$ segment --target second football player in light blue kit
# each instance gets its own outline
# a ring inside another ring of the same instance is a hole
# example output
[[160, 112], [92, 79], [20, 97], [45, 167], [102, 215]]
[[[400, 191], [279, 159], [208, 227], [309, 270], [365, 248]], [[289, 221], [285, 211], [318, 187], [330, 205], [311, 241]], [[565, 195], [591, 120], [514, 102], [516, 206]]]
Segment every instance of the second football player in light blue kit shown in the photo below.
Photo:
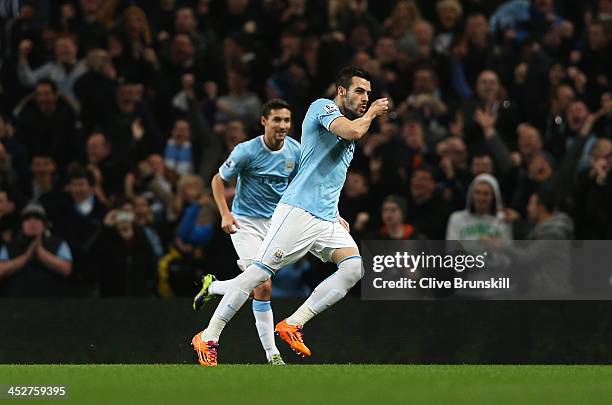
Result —
[[336, 96], [334, 100], [320, 99], [312, 103], [305, 116], [302, 129], [302, 141], [299, 172], [285, 192], [273, 214], [270, 229], [261, 245], [255, 261], [245, 272], [230, 281], [226, 294], [219, 304], [206, 329], [194, 337], [192, 343], [203, 365], [216, 365], [218, 341], [223, 328], [247, 299], [250, 291], [257, 286], [267, 281], [280, 268], [296, 261], [309, 252], [322, 260], [336, 263], [338, 270], [320, 284], [302, 306], [288, 318], [276, 325], [276, 332], [299, 354], [308, 357], [311, 353], [303, 341], [302, 326], [316, 315], [338, 302], [361, 279], [361, 258], [356, 244], [346, 229], [341, 225], [338, 210], [338, 200], [355, 147], [355, 142], [366, 134], [373, 120], [388, 111], [388, 99], [380, 99], [373, 102], [369, 109], [367, 105], [371, 88], [369, 75], [363, 70], [349, 66], [341, 71], [336, 80]]

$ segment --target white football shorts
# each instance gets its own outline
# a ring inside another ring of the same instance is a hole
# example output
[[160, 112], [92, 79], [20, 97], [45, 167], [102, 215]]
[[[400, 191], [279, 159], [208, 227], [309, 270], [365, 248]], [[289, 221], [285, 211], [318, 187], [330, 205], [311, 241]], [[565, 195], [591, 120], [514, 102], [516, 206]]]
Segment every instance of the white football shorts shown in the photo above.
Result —
[[241, 271], [246, 270], [252, 264], [256, 257], [262, 243], [271, 225], [271, 218], [259, 218], [234, 215], [240, 227], [236, 232], [230, 235], [233, 244], [238, 257], [237, 264]]
[[352, 247], [357, 249], [357, 245], [346, 229], [338, 222], [325, 221], [300, 208], [280, 203], [276, 208], [271, 219], [270, 228], [260, 247], [256, 261], [275, 272], [279, 269], [295, 262], [309, 252], [324, 262], [330, 262], [333, 251], [338, 248]]

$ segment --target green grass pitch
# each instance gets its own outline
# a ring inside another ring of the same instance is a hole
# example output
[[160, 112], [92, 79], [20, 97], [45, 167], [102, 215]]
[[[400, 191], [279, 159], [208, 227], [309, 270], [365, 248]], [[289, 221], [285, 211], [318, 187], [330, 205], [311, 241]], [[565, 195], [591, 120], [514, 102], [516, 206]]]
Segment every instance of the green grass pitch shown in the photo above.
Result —
[[608, 404], [612, 403], [612, 366], [488, 366], [466, 365], [307, 365], [276, 367], [261, 365], [224, 365], [214, 368], [205, 368], [194, 365], [0, 365], [0, 384], [39, 385], [69, 385], [69, 401], [53, 400], [46, 403], [108, 404], [135, 403], [160, 404], [310, 404], [451, 404]]

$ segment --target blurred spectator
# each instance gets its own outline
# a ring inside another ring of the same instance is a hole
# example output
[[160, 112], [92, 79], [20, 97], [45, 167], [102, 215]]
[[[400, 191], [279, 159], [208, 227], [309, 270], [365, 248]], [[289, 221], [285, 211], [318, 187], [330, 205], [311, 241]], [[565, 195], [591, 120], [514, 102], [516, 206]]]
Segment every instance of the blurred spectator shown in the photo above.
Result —
[[372, 207], [378, 205], [376, 201], [378, 197], [370, 192], [367, 179], [364, 173], [353, 170], [349, 170], [347, 177], [339, 204], [339, 211], [343, 218], [349, 223], [351, 232], [354, 236], [362, 234], [366, 231], [372, 216]]
[[104, 226], [102, 230], [96, 247], [98, 260], [90, 265], [96, 265], [99, 293], [101, 297], [114, 296], [145, 296], [153, 294], [155, 290], [155, 282], [156, 256], [146, 235], [142, 228], [134, 223], [135, 216], [132, 204], [123, 200], [117, 204], [116, 208], [108, 212], [104, 219]]
[[117, 22], [116, 37], [118, 49], [113, 56], [113, 63], [121, 73], [121, 76], [126, 80], [133, 82], [141, 82], [146, 81], [150, 76], [151, 72], [149, 64], [153, 65], [157, 62], [155, 53], [152, 48], [153, 35], [147, 17], [141, 8], [135, 5], [131, 5], [125, 9]]
[[20, 220], [14, 198], [4, 190], [0, 190], [0, 244], [7, 244], [11, 242], [16, 231], [19, 225]]
[[109, 140], [115, 152], [115, 157], [121, 161], [140, 161], [152, 153], [159, 152], [161, 148], [161, 137], [154, 119], [146, 104], [142, 102], [143, 90], [142, 85], [130, 83], [122, 83], [117, 87], [115, 100], [117, 109], [105, 126], [105, 133], [109, 135]]
[[488, 237], [500, 239], [507, 242], [512, 240], [512, 228], [510, 224], [505, 221], [501, 194], [498, 181], [492, 176], [488, 174], [480, 174], [475, 178], [471, 184], [467, 194], [466, 205], [466, 209], [452, 213], [449, 219], [446, 234], [446, 240], [479, 240], [484, 237]]
[[555, 166], [554, 162], [550, 154], [543, 152], [539, 152], [532, 157], [525, 169], [520, 171], [515, 188], [514, 197], [511, 206], [524, 217], [529, 197], [541, 187], [546, 185], [550, 186], [552, 185]]
[[461, 20], [463, 13], [463, 8], [461, 4], [458, 0], [441, 0], [436, 3], [436, 9], [439, 23], [437, 31], [438, 31], [434, 41], [434, 48], [437, 53], [445, 55], [450, 55], [452, 45], [460, 34]]
[[42, 79], [36, 84], [34, 93], [26, 98], [17, 106], [15, 111], [17, 119], [15, 137], [21, 144], [25, 146], [31, 155], [40, 154], [53, 156], [60, 172], [64, 171], [67, 165], [77, 157], [78, 145], [83, 143], [79, 141], [77, 130], [78, 123], [75, 111], [65, 99], [58, 94], [56, 85], [52, 80]]
[[202, 248], [198, 247], [182, 242], [180, 238], [176, 237], [168, 253], [159, 260], [158, 267], [158, 283], [157, 287], [159, 295], [165, 298], [177, 296], [193, 296], [194, 284], [197, 284], [205, 273]]
[[577, 65], [579, 72], [585, 75], [588, 79], [584, 91], [587, 100], [590, 106], [596, 106], [602, 93], [609, 90], [612, 70], [612, 56], [610, 52], [612, 49], [611, 29], [610, 25], [596, 20], [589, 23], [586, 28], [586, 45], [582, 51], [575, 52], [572, 56], [572, 62]]
[[127, 174], [124, 182], [125, 196], [130, 199], [135, 199], [138, 195], [145, 197], [153, 213], [155, 223], [165, 223], [166, 219], [166, 211], [171, 205], [174, 197], [173, 184], [177, 179], [176, 174], [165, 167], [162, 156], [153, 154], [146, 159], [138, 163], [136, 170]]
[[443, 177], [442, 178], [443, 197], [450, 203], [453, 208], [459, 209], [463, 204], [466, 198], [468, 188], [472, 179], [468, 166], [468, 152], [465, 144], [461, 138], [455, 137], [451, 137], [436, 144], [437, 153], [439, 160], [439, 167]]
[[465, 122], [464, 132], [466, 144], [471, 148], [485, 148], [485, 139], [480, 125], [475, 119], [477, 113], [487, 113], [492, 115], [494, 127], [501, 138], [510, 149], [514, 149], [517, 141], [513, 135], [516, 127], [516, 112], [511, 102], [504, 101], [501, 84], [498, 74], [491, 70], [483, 70], [478, 76], [476, 83], [476, 97], [466, 102], [463, 107], [462, 112]]
[[5, 160], [5, 165], [7, 160], [9, 161], [10, 168], [16, 176], [15, 180], [23, 181], [28, 178], [28, 174], [29, 156], [28, 152], [21, 143], [14, 138], [13, 128], [2, 113], [0, 113], [0, 144], [3, 149], [3, 153]]
[[202, 196], [205, 191], [204, 188], [204, 183], [202, 178], [196, 175], [183, 175], [179, 180], [176, 189], [177, 190], [171, 205], [168, 209], [168, 219], [174, 221], [178, 219], [183, 215], [184, 211], [189, 205], [198, 201]]
[[546, 118], [544, 138], [546, 149], [550, 151], [556, 159], [560, 159], [564, 151], [562, 143], [563, 135], [567, 124], [566, 119], [567, 110], [570, 104], [575, 98], [575, 93], [571, 85], [561, 85], [553, 88], [547, 117]]
[[59, 208], [55, 218], [52, 218], [53, 223], [58, 224], [57, 231], [64, 237], [71, 247], [74, 258], [75, 277], [91, 280], [93, 268], [89, 267], [100, 259], [95, 254], [94, 246], [98, 241], [102, 226], [103, 219], [106, 214], [106, 209], [99, 201], [94, 193], [95, 180], [93, 174], [86, 168], [79, 165], [72, 165], [68, 171], [68, 194]]
[[[233, 149], [236, 145], [247, 140], [248, 139], [244, 123], [239, 120], [235, 119], [230, 121], [225, 125], [222, 135], [224, 150], [226, 157]], [[221, 162], [216, 165], [217, 169]]]
[[60, 238], [49, 232], [47, 228], [47, 217], [44, 208], [38, 204], [29, 204], [22, 212], [21, 230], [14, 240], [0, 248], [0, 296], [9, 297], [45, 297], [54, 296], [59, 297], [67, 295], [69, 291], [66, 278], [72, 273], [72, 255], [68, 244]]
[[210, 60], [217, 57], [219, 51], [216, 47], [218, 40], [215, 33], [210, 28], [205, 26], [201, 27], [198, 26], [198, 22], [192, 8], [184, 6], [176, 9], [174, 16], [174, 34], [184, 34], [189, 35], [196, 50], [196, 58], [199, 59], [207, 58]]
[[418, 52], [418, 46], [412, 33], [412, 29], [414, 25], [421, 17], [419, 8], [417, 4], [414, 0], [401, 0], [396, 3], [394, 8], [389, 17], [384, 22], [384, 29], [389, 36], [395, 40], [397, 49], [405, 55], [408, 59], [415, 57]]
[[494, 167], [493, 162], [490, 155], [486, 154], [477, 154], [473, 156], [470, 167], [470, 174], [475, 177], [481, 174], [494, 174]]
[[[185, 74], [182, 78], [182, 90], [174, 97], [173, 104], [183, 115], [175, 121], [172, 131], [172, 139], [168, 140], [165, 151], [170, 153], [170, 165], [167, 161], [167, 166], [180, 174], [190, 174], [196, 172], [206, 179], [210, 178], [217, 169], [217, 163], [222, 157], [222, 140], [213, 133], [210, 124], [204, 115], [202, 103], [196, 98], [195, 89], [195, 77], [191, 74]], [[185, 167], [178, 169], [174, 165], [179, 164], [182, 159], [182, 166], [191, 165], [191, 169], [184, 171]], [[189, 160], [187, 160], [187, 150], [189, 155]]]
[[18, 176], [12, 165], [12, 157], [7, 151], [3, 144], [0, 143], [0, 189], [15, 190], [18, 180]]
[[134, 224], [142, 228], [153, 251], [158, 260], [162, 257], [164, 249], [162, 243], [155, 225], [153, 213], [146, 198], [143, 196], [136, 196], [130, 200], [133, 207], [134, 215]]
[[424, 19], [416, 21], [412, 29], [417, 45], [418, 52], [416, 56], [418, 61], [426, 61], [434, 59], [436, 56], [433, 47], [433, 43], [435, 31], [433, 25]]
[[87, 72], [75, 82], [74, 91], [81, 106], [81, 119], [85, 131], [91, 131], [96, 127], [103, 127], [111, 115], [115, 97], [117, 72], [111, 61], [110, 56], [105, 50], [99, 49], [93, 49], [88, 52], [85, 62], [87, 66]]
[[75, 38], [70, 35], [61, 35], [56, 38], [54, 47], [55, 55], [55, 61], [49, 62], [34, 70], [30, 66], [28, 56], [33, 46], [31, 40], [23, 40], [19, 45], [19, 60], [17, 74], [23, 86], [32, 87], [42, 79], [48, 79], [53, 81], [56, 85], [59, 93], [67, 97], [70, 102], [76, 103], [77, 99], [73, 90], [76, 81], [86, 72], [87, 68], [84, 61], [78, 61], [77, 58], [78, 49]]
[[410, 199], [405, 220], [421, 231], [427, 239], [436, 240], [443, 240], [448, 217], [450, 213], [448, 207], [441, 197], [435, 191], [436, 184], [434, 178], [434, 173], [432, 169], [426, 166], [422, 166], [414, 170], [410, 179]]
[[63, 3], [61, 11], [61, 30], [73, 32], [79, 40], [80, 47], [83, 52], [93, 48], [101, 47], [110, 21], [114, 17], [114, 13], [118, 3], [116, 0], [105, 1], [101, 0], [79, 0], [77, 9], [75, 11], [73, 3]]
[[609, 174], [612, 167], [612, 142], [608, 139], [598, 139], [589, 152], [590, 168], [585, 169], [578, 174], [574, 191], [574, 215], [576, 227], [576, 236], [580, 239], [608, 239], [612, 237], [612, 214], [610, 209], [612, 202], [612, 182]]
[[191, 129], [189, 123], [185, 119], [180, 119], [175, 122], [170, 139], [167, 141], [164, 153], [164, 159], [166, 166], [181, 175], [188, 174], [192, 174], [194, 170], [194, 156], [195, 152], [192, 147], [191, 140]]
[[535, 0], [531, 1], [521, 0], [514, 0], [506, 2], [499, 7], [491, 17], [491, 27], [494, 32], [501, 32], [504, 38], [521, 43], [531, 36], [536, 38], [542, 35], [545, 29], [550, 25], [558, 27], [563, 35], [569, 37], [573, 35], [573, 25], [568, 21], [557, 15], [554, 7], [555, 3], [553, 0]]
[[422, 65], [415, 69], [413, 74], [412, 93], [401, 103], [397, 106], [397, 114], [401, 117], [408, 112], [414, 112], [420, 114], [427, 123], [426, 140], [429, 144], [434, 143], [444, 138], [447, 132], [444, 127], [444, 123], [448, 108], [442, 99], [442, 95], [438, 83], [437, 75], [432, 66]]
[[94, 132], [88, 137], [86, 145], [86, 160], [89, 170], [93, 172], [96, 179], [96, 185], [99, 189], [97, 195], [101, 202], [108, 206], [112, 200], [123, 194], [123, 182], [126, 172], [125, 163], [114, 157], [111, 145], [104, 134], [100, 132]]
[[530, 196], [527, 209], [530, 221], [535, 225], [531, 232], [527, 235], [526, 239], [531, 241], [522, 248], [518, 247], [508, 249], [515, 261], [515, 265], [526, 270], [522, 278], [526, 289], [541, 296], [545, 294], [565, 294], [571, 292], [572, 288], [571, 279], [571, 272], [570, 241], [573, 237], [573, 221], [568, 215], [555, 209], [554, 195], [549, 188], [542, 188]]
[[56, 165], [52, 157], [45, 155], [33, 155], [31, 166], [32, 179], [29, 184], [23, 183], [22, 194], [31, 202], [37, 202], [43, 205], [51, 217], [54, 217], [58, 209], [58, 205], [62, 200], [62, 196], [56, 171]]
[[385, 193], [395, 193], [399, 192], [400, 185], [407, 183], [413, 172], [424, 163], [433, 164], [436, 162], [435, 155], [429, 148], [425, 140], [426, 138], [424, 125], [419, 114], [411, 114], [406, 117], [399, 137], [387, 143], [382, 145], [374, 152], [374, 156], [381, 156], [382, 160], [380, 184]]
[[234, 119], [239, 119], [246, 123], [249, 128], [253, 127], [257, 124], [261, 111], [261, 101], [257, 95], [249, 91], [249, 77], [247, 73], [238, 69], [230, 69], [227, 74], [227, 79], [228, 93], [220, 96], [217, 100], [216, 104], [217, 108], [216, 119], [219, 122], [227, 122]]
[[[454, 89], [458, 96], [463, 99], [467, 99], [473, 96], [475, 87], [478, 94], [478, 87], [477, 80], [479, 76], [486, 68], [490, 68], [493, 63], [493, 38], [491, 34], [486, 16], [481, 13], [477, 12], [467, 16], [466, 18], [464, 30], [460, 39], [454, 46], [452, 50], [452, 81]], [[495, 100], [484, 100], [490, 103]], [[492, 80], [487, 78], [487, 84]], [[479, 97], [484, 96], [481, 93]]]
[[419, 233], [419, 230], [405, 220], [407, 216], [407, 202], [403, 197], [393, 194], [386, 197], [382, 204], [381, 212], [382, 226], [373, 234], [368, 237], [369, 239], [384, 240], [409, 240], [422, 239], [425, 237]]
[[177, 230], [178, 237], [185, 243], [202, 247], [206, 247], [211, 240], [214, 228], [216, 208], [210, 192], [204, 191], [197, 201], [193, 202], [185, 209]]

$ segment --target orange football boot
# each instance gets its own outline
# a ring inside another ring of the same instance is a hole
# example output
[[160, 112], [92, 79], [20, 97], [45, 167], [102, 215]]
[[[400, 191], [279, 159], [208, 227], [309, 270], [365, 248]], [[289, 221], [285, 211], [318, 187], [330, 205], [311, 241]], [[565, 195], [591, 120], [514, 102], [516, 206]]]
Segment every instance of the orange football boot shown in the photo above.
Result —
[[311, 356], [311, 351], [304, 343], [303, 338], [302, 325], [288, 325], [285, 319], [276, 325], [275, 330], [276, 334], [283, 340], [290, 345], [291, 349], [297, 354], [303, 357]]
[[201, 333], [197, 333], [193, 338], [191, 344], [198, 355], [199, 363], [203, 366], [217, 366], [217, 354], [219, 346], [217, 342], [211, 341], [206, 342], [201, 339]]

